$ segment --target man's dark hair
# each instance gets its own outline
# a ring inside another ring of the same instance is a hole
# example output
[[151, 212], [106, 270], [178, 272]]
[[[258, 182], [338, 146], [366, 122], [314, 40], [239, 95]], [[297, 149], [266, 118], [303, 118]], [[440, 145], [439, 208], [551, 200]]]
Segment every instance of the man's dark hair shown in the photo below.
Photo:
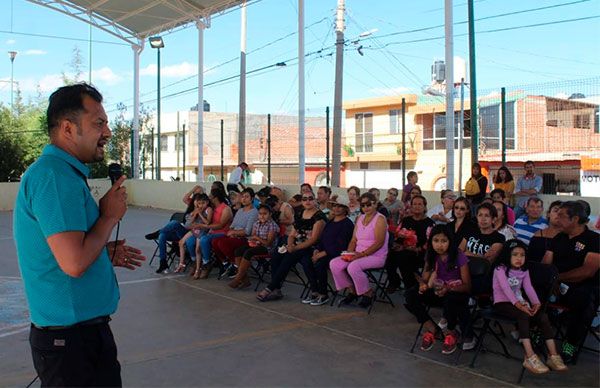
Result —
[[541, 203], [543, 207], [544, 204], [542, 199], [538, 197], [534, 196], [532, 196], [527, 199], [526, 206], [529, 206], [531, 202], [536, 203]]
[[49, 99], [49, 104], [47, 110], [47, 120], [48, 134], [52, 135], [55, 130], [58, 126], [61, 120], [67, 118], [78, 123], [78, 117], [85, 109], [83, 105], [84, 96], [88, 96], [98, 103], [102, 103], [103, 98], [99, 91], [89, 84], [83, 82], [73, 85], [63, 86], [52, 93]]
[[530, 165], [534, 167], [535, 167], [535, 165], [533, 161], [529, 160], [525, 162], [524, 165], [525, 166]]
[[498, 217], [498, 213], [496, 208], [490, 203], [481, 203], [477, 208], [476, 214], [478, 214], [480, 210], [485, 209], [487, 209], [489, 213], [492, 218], [496, 218]]
[[496, 194], [499, 194], [503, 199], [506, 198], [506, 194], [504, 190], [502, 189], [498, 188], [493, 190], [490, 192], [490, 197], [492, 197]]
[[242, 190], [241, 194], [247, 193], [253, 198], [255, 197], [255, 193], [253, 189], [250, 187], [248, 187], [243, 190]]
[[578, 224], [582, 225], [587, 224], [589, 220], [586, 211], [585, 207], [578, 201], [567, 201], [562, 204], [560, 208], [565, 209], [570, 220], [571, 219], [576, 216], [578, 217]]
[[327, 186], [321, 186], [317, 189], [322, 190], [327, 194], [330, 195], [331, 193], [331, 188]]

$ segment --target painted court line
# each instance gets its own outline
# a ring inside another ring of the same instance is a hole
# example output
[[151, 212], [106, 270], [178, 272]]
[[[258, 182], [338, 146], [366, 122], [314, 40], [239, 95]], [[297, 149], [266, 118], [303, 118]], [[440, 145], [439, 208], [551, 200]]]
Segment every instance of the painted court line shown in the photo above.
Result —
[[173, 277], [169, 278], [185, 286], [199, 290], [205, 293], [235, 302], [253, 308], [274, 314], [283, 317], [301, 322], [307, 325], [316, 327], [363, 342], [382, 348], [393, 351], [397, 351], [409, 356], [417, 358], [421, 360], [433, 363], [439, 366], [467, 373], [493, 382], [499, 384], [516, 387], [517, 385], [467, 369], [451, 365], [409, 352], [403, 349], [391, 346], [363, 337], [359, 336], [321, 324], [301, 318], [292, 315], [253, 304], [231, 297], [194, 285], [184, 282]]

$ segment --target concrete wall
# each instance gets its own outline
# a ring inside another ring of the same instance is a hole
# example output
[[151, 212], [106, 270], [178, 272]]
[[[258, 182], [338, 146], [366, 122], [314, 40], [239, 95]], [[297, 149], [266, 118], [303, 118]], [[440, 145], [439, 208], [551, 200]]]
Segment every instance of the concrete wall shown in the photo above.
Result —
[[[125, 184], [128, 194], [128, 204], [138, 206], [174, 210], [182, 210], [185, 206], [182, 201], [183, 195], [190, 190], [197, 183], [191, 182], [174, 182], [143, 180], [127, 180]], [[0, 186], [0, 211], [8, 211], [13, 210], [19, 183], [3, 182]], [[583, 199], [590, 203], [592, 210], [592, 216], [600, 215], [600, 198], [547, 195], [540, 195], [546, 206], [555, 200], [570, 200]], [[89, 180], [90, 188], [95, 199], [99, 200], [110, 187], [108, 179]], [[428, 199], [429, 208], [440, 202], [439, 193], [432, 191], [423, 191], [424, 196]], [[287, 198], [299, 192], [299, 186], [279, 186], [285, 191]], [[345, 188], [332, 188], [333, 193], [343, 197], [347, 196]], [[210, 187], [208, 183], [201, 184], [207, 192]], [[383, 198], [387, 190], [380, 189]], [[262, 186], [252, 186], [256, 191]]]

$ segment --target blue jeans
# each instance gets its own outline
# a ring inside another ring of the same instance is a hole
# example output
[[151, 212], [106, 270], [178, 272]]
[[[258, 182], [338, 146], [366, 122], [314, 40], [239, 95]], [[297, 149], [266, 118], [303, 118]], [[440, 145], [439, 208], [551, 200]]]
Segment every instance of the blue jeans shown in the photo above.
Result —
[[208, 264], [211, 260], [211, 241], [216, 238], [226, 236], [222, 233], [216, 233], [214, 234], [207, 234], [201, 237], [200, 238], [200, 242], [202, 257], [202, 264]]
[[160, 230], [158, 241], [160, 261], [166, 263], [166, 243], [169, 241], [177, 241], [183, 237], [187, 233], [187, 229], [180, 223], [176, 221], [171, 221]]

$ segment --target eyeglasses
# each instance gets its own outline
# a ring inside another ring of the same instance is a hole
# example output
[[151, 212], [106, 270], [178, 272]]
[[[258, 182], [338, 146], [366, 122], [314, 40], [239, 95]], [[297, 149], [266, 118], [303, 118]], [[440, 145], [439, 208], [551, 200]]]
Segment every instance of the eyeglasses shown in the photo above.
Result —
[[467, 210], [467, 208], [465, 207], [454, 207], [454, 210]]
[[361, 208], [368, 207], [372, 206], [373, 202], [369, 201], [370, 202], [361, 202], [360, 205]]
[[306, 197], [302, 197], [302, 201], [310, 201], [314, 200], [314, 197], [310, 196]]

